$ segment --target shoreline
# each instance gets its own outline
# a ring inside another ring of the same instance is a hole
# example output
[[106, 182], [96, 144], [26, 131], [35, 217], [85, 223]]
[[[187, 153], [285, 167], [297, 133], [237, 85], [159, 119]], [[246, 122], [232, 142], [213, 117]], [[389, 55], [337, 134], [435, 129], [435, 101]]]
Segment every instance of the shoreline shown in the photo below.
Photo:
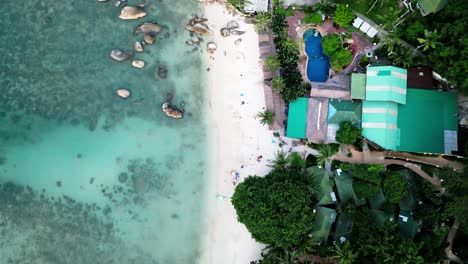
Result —
[[[238, 222], [235, 210], [230, 202], [230, 198], [234, 192], [235, 187], [232, 180], [232, 171], [237, 171], [240, 175], [238, 183], [242, 182], [244, 178], [250, 175], [264, 176], [270, 169], [267, 165], [269, 160], [273, 159], [276, 152], [279, 148], [278, 142], [266, 125], [262, 126], [256, 116], [258, 112], [265, 110], [265, 101], [263, 87], [263, 72], [260, 65], [260, 50], [258, 44], [258, 35], [251, 24], [246, 24], [243, 17], [238, 14], [233, 15], [222, 3], [201, 3], [202, 17], [209, 19], [207, 23], [214, 32], [210, 38], [217, 46], [217, 50], [212, 54], [204, 52], [203, 70], [207, 71], [205, 79], [207, 85], [208, 101], [207, 111], [210, 143], [209, 148], [209, 157], [210, 167], [207, 181], [205, 213], [206, 217], [202, 238], [202, 252], [201, 263], [249, 263], [260, 258], [261, 251], [265, 246], [255, 241], [247, 230], [244, 225]], [[239, 30], [247, 32], [243, 35], [222, 37], [220, 31], [231, 19], [239, 23]], [[259, 163], [256, 159], [259, 155], [264, 156]], [[240, 43], [234, 44], [238, 38], [242, 39]]]

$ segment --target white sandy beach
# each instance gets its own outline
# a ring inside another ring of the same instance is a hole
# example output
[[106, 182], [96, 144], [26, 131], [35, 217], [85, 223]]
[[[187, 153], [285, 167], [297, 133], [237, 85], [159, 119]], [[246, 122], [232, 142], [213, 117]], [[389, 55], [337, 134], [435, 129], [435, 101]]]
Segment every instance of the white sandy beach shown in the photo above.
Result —
[[[265, 104], [263, 88], [263, 74], [259, 61], [258, 36], [252, 25], [245, 24], [243, 17], [229, 15], [224, 6], [219, 4], [207, 4], [205, 8], [204, 17], [209, 19], [208, 24], [214, 31], [213, 41], [219, 46], [213, 55], [206, 54], [206, 66], [209, 70], [208, 75], [210, 113], [213, 118], [209, 124], [212, 141], [212, 167], [208, 200], [209, 218], [207, 222], [206, 244], [202, 263], [225, 264], [234, 263], [238, 264], [247, 263], [260, 258], [261, 250], [264, 246], [253, 240], [244, 225], [238, 223], [236, 213], [230, 201], [234, 188], [231, 173], [234, 169], [240, 173], [240, 182], [249, 175], [264, 175], [269, 171], [268, 160], [273, 159], [276, 152], [279, 148], [278, 143], [267, 126], [262, 126], [256, 117], [257, 113], [264, 110]], [[219, 30], [230, 20], [236, 20], [240, 26], [239, 30], [248, 31], [244, 35], [236, 36], [222, 37]], [[243, 40], [238, 46], [233, 42], [239, 38]], [[258, 155], [264, 156], [260, 163], [256, 159]], [[217, 195], [226, 196], [225, 200], [217, 198]]]

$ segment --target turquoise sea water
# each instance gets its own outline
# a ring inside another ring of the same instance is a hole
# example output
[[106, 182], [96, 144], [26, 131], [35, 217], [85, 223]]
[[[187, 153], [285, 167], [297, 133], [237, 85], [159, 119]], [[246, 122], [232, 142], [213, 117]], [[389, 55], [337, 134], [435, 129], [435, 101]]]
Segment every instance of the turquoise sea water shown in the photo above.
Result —
[[[94, 0], [73, 1], [3, 0], [0, 7], [0, 143], [0, 263], [197, 263], [200, 253], [203, 228], [204, 186], [207, 169], [206, 155], [207, 131], [204, 119], [205, 94], [203, 87], [200, 50], [183, 44], [190, 36], [184, 29], [184, 21], [197, 11], [197, 2], [192, 0], [162, 1], [149, 1], [148, 16], [137, 21], [118, 20], [119, 9], [114, 6], [112, 1], [101, 3]], [[147, 63], [144, 69], [133, 68], [129, 61], [121, 63], [111, 61], [108, 56], [113, 48], [132, 50], [135, 41], [142, 41], [143, 36], [134, 35], [134, 30], [138, 23], [154, 20], [165, 26], [154, 44], [134, 57]], [[181, 120], [168, 119], [161, 110], [161, 105], [170, 96], [174, 105], [185, 103], [185, 117]], [[130, 89], [132, 96], [126, 100], [119, 99], [113, 91], [120, 88]], [[166, 65], [168, 72], [167, 80], [155, 78], [155, 68]], [[131, 6], [142, 2], [129, 1]]]

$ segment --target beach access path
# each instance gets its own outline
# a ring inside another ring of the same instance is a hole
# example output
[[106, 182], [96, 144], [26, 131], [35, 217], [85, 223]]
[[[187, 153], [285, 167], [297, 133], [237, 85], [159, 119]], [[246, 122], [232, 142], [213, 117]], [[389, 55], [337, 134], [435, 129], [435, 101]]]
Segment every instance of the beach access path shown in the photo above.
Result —
[[[217, 46], [217, 50], [213, 54], [205, 53], [209, 102], [209, 114], [211, 118], [209, 125], [209, 135], [211, 142], [211, 172], [207, 200], [208, 217], [206, 221], [205, 248], [202, 254], [203, 263], [221, 264], [228, 264], [249, 263], [260, 258], [261, 251], [265, 246], [255, 241], [243, 224], [238, 222], [236, 213], [230, 201], [235, 188], [233, 184], [233, 171], [237, 171], [241, 175], [237, 184], [249, 175], [257, 175], [262, 176], [269, 172], [268, 160], [274, 159], [274, 155], [279, 148], [278, 139], [273, 136], [273, 131], [269, 131], [267, 126], [262, 126], [256, 116], [259, 112], [264, 111], [265, 105], [263, 72], [260, 62], [260, 53], [258, 43], [258, 36], [251, 24], [246, 24], [242, 16], [229, 14], [224, 5], [213, 3], [204, 5], [204, 17], [208, 18], [208, 25], [214, 32], [214, 36], [204, 37], [205, 41], [213, 41]], [[236, 20], [240, 24], [239, 30], [247, 32], [243, 35], [222, 37], [219, 30], [232, 20]], [[259, 155], [263, 156], [260, 162], [256, 161]], [[234, 44], [240, 38], [240, 43]]]

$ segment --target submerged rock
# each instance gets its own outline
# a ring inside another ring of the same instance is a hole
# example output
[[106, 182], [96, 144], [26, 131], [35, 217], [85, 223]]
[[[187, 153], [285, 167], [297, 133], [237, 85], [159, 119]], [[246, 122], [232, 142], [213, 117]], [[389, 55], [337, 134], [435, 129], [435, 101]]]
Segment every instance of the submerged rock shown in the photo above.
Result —
[[131, 94], [129, 90], [125, 89], [119, 89], [115, 91], [116, 94], [123, 99], [124, 99], [128, 98]]
[[128, 178], [128, 174], [126, 173], [120, 173], [118, 179], [120, 183], [124, 183], [126, 182]]
[[146, 22], [141, 24], [136, 28], [135, 33], [137, 34], [142, 33], [144, 34], [155, 35], [161, 31], [162, 29], [162, 27], [155, 22]]
[[179, 110], [169, 104], [169, 102], [167, 102], [162, 105], [163, 112], [168, 116], [177, 119], [179, 119], [183, 117], [183, 115], [182, 111]]
[[137, 60], [133, 60], [132, 62], [132, 66], [136, 68], [140, 68], [140, 69], [144, 67], [145, 66], [145, 62], [143, 61]]
[[120, 18], [126, 20], [132, 20], [141, 18], [146, 16], [147, 14], [142, 8], [138, 7], [128, 6], [124, 6], [121, 10], [119, 17]]
[[118, 49], [113, 49], [110, 54], [110, 57], [114, 60], [120, 62], [130, 59], [133, 55], [133, 53], [131, 52], [125, 51]]
[[156, 74], [158, 79], [166, 79], [168, 74], [168, 72], [167, 67], [163, 66], [158, 66], [156, 70]]

